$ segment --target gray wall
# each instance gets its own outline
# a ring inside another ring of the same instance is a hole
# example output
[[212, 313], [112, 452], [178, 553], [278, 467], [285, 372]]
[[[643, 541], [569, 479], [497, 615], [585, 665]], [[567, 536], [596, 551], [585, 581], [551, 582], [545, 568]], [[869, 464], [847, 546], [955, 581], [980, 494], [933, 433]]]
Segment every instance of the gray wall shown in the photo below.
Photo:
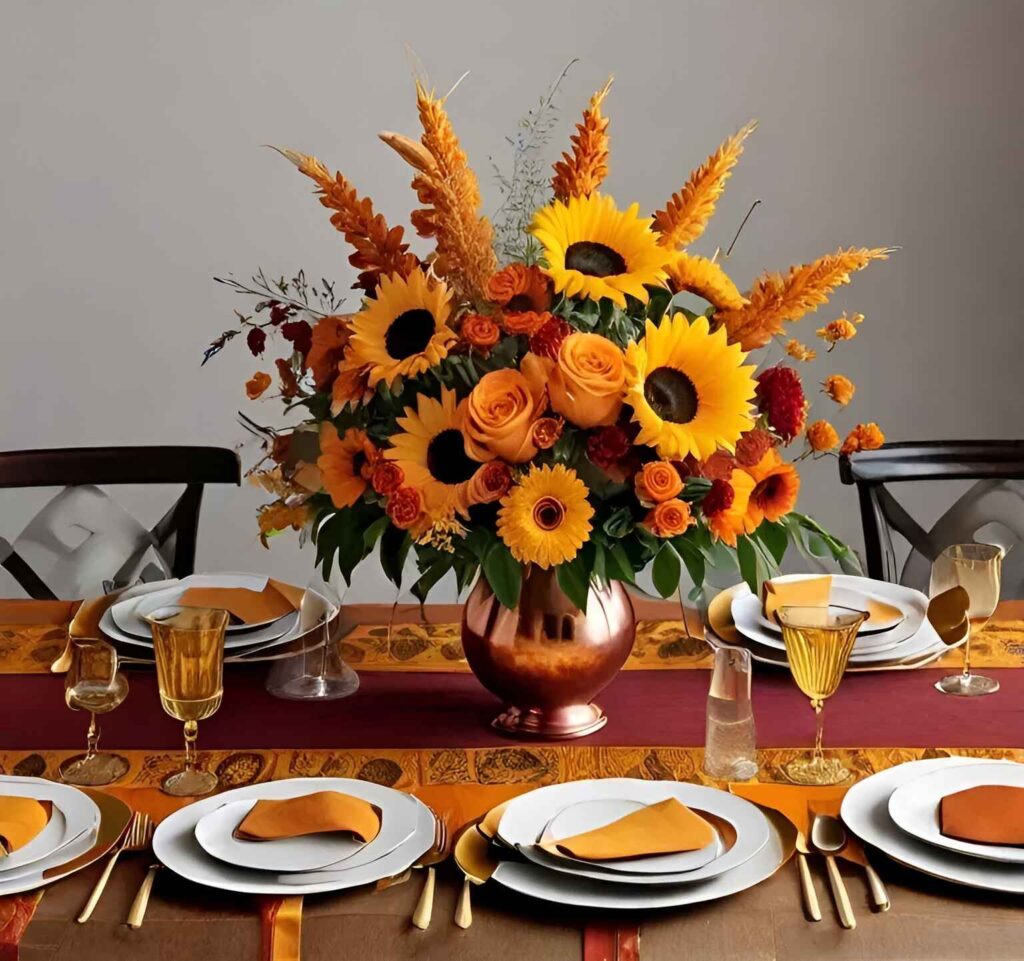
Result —
[[[261, 144], [274, 143], [312, 152], [345, 172], [393, 222], [402, 222], [413, 204], [406, 167], [374, 137], [381, 128], [416, 133], [412, 83], [402, 45], [411, 43], [441, 90], [472, 70], [450, 102], [451, 113], [492, 208], [497, 200], [487, 158], [507, 159], [504, 138], [568, 59], [581, 57], [563, 86], [559, 150], [587, 97], [613, 71], [611, 191], [620, 202], [656, 208], [724, 137], [753, 116], [761, 121], [700, 250], [727, 242], [750, 202], [763, 198], [729, 265], [742, 287], [764, 267], [782, 268], [844, 245], [902, 245], [890, 262], [873, 266], [799, 331], [805, 336], [846, 308], [866, 314], [862, 335], [817, 366], [849, 374], [860, 386], [851, 414], [836, 421], [878, 420], [892, 439], [1021, 435], [1020, 254], [1024, 3], [939, 0], [725, 2], [605, 0], [477, 2], [91, 2], [7, 0], [0, 44], [0, 128], [3, 132], [0, 307], [2, 318], [0, 448], [141, 442], [235, 444], [241, 436], [233, 418], [255, 364], [242, 350], [227, 351], [202, 371], [197, 364], [205, 343], [230, 324], [236, 299], [210, 281], [214, 273], [306, 270], [350, 283], [345, 250], [301, 176]], [[282, 537], [265, 553], [255, 538], [256, 491], [211, 492], [199, 550], [206, 569], [265, 569], [304, 582], [313, 559]], [[802, 507], [859, 543], [854, 501], [828, 459], [805, 467]], [[26, 502], [0, 497], [0, 532], [18, 531]], [[370, 568], [358, 576], [361, 597], [390, 597], [381, 575]]]

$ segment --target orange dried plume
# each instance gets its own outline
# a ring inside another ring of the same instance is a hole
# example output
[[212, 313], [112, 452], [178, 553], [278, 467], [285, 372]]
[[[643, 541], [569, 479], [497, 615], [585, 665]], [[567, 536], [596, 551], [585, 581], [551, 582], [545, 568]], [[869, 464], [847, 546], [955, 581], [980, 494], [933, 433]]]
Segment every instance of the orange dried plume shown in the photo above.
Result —
[[563, 152], [562, 159], [553, 164], [554, 174], [551, 183], [555, 198], [564, 201], [572, 197], [586, 197], [597, 190], [608, 174], [608, 119], [602, 116], [600, 108], [614, 81], [611, 76], [604, 87], [593, 95], [583, 115], [582, 122], [577, 124], [577, 133], [570, 137], [573, 145], [571, 153]]
[[438, 257], [432, 263], [434, 271], [445, 278], [463, 299], [474, 301], [483, 299], [483, 291], [497, 264], [492, 244], [492, 229], [488, 220], [480, 215], [481, 198], [477, 179], [455, 134], [443, 103], [417, 82], [417, 104], [423, 131], [421, 150], [405, 138], [393, 134], [381, 135], [383, 139], [418, 171], [411, 184], [425, 207], [414, 212], [410, 218], [420, 236], [434, 238]]
[[791, 267], [787, 274], [767, 273], [758, 279], [748, 295], [748, 304], [737, 309], [721, 310], [714, 315], [715, 323], [727, 327], [729, 343], [739, 343], [745, 352], [762, 347], [781, 331], [784, 322], [797, 320], [825, 303], [835, 288], [850, 282], [851, 274], [864, 268], [873, 260], [886, 260], [894, 248], [851, 248], [821, 257], [809, 264]]
[[664, 209], [654, 213], [654, 227], [661, 235], [659, 242], [662, 246], [673, 248], [686, 246], [701, 236], [715, 209], [715, 205], [724, 191], [725, 184], [742, 153], [744, 140], [756, 129], [757, 121], [751, 121], [723, 143], [702, 165], [692, 172], [685, 186], [670, 198]]
[[378, 287], [380, 275], [398, 274], [405, 278], [419, 266], [419, 259], [409, 251], [408, 244], [403, 242], [403, 227], [389, 228], [383, 215], [374, 213], [372, 200], [368, 197], [360, 198], [355, 189], [339, 171], [332, 177], [328, 169], [315, 157], [286, 149], [274, 148], [317, 184], [321, 204], [334, 212], [330, 221], [356, 250], [349, 258], [349, 262], [361, 272], [354, 287], [360, 288], [371, 294]]

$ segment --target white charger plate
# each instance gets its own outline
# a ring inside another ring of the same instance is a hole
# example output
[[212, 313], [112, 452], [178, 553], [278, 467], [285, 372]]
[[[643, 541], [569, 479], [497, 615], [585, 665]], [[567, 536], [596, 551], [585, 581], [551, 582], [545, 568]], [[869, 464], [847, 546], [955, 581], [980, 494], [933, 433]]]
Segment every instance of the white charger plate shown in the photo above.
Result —
[[[613, 778], [569, 782], [547, 786], [513, 799], [505, 810], [498, 825], [498, 836], [503, 843], [517, 848], [530, 861], [556, 873], [582, 875], [585, 870], [570, 862], [556, 866], [552, 863], [560, 860], [535, 847], [535, 843], [550, 820], [568, 805], [582, 801], [606, 798], [618, 798], [650, 804], [673, 797], [689, 807], [707, 812], [730, 822], [736, 830], [736, 842], [726, 853], [699, 868], [670, 876], [660, 875], [660, 882], [694, 883], [731, 870], [752, 857], [768, 842], [771, 831], [770, 822], [757, 807], [743, 799], [711, 787], [683, 782]], [[622, 874], [621, 879], [625, 884], [646, 882], [635, 880], [639, 876]], [[585, 875], [586, 879], [608, 883], [606, 873], [600, 872], [597, 877]]]
[[[585, 876], [606, 877], [610, 880], [618, 880], [621, 874], [631, 875], [628, 882], [638, 875], [654, 876], [657, 883], [667, 883], [663, 875], [673, 876], [700, 868], [721, 855], [722, 848], [718, 833], [712, 828], [714, 836], [712, 841], [700, 849], [676, 853], [610, 861], [592, 861], [567, 855], [560, 857], [547, 851], [534, 849], [540, 861], [557, 869], [569, 862], [574, 872], [596, 872]], [[648, 806], [641, 802], [617, 798], [601, 798], [570, 805], [558, 813], [546, 826], [540, 840], [555, 842], [580, 833], [600, 828]]]
[[942, 835], [939, 810], [941, 799], [946, 796], [973, 787], [988, 785], [1000, 785], [1024, 787], [1024, 765], [1005, 762], [992, 762], [988, 764], [973, 764], [945, 767], [907, 782], [894, 791], [888, 802], [888, 811], [893, 821], [904, 831], [921, 840], [939, 847], [976, 857], [1005, 863], [1024, 864], [1024, 848], [1020, 847], [971, 842]]
[[[195, 831], [196, 840], [208, 854], [224, 862], [247, 868], [278, 872], [313, 871], [336, 865], [340, 869], [349, 870], [382, 857], [410, 838], [415, 828], [415, 803], [409, 795], [400, 794], [407, 803], [395, 805], [405, 817], [392, 816], [390, 809], [386, 818], [381, 810], [381, 829], [371, 842], [364, 842], [336, 832], [315, 834], [269, 841], [254, 841], [234, 838], [233, 832], [256, 803], [256, 799], [240, 800], [228, 803], [202, 817], [197, 824]], [[295, 797], [309, 792], [298, 791]], [[346, 791], [349, 795], [358, 796], [352, 791]]]
[[370, 883], [403, 872], [433, 845], [435, 821], [430, 809], [414, 798], [406, 816], [413, 820], [414, 828], [410, 837], [386, 855], [353, 870], [323, 872], [325, 879], [300, 883], [288, 883], [277, 876], [261, 870], [244, 868], [222, 862], [206, 853], [195, 838], [195, 830], [198, 820], [227, 801], [287, 797], [300, 793], [321, 790], [337, 790], [352, 794], [361, 789], [373, 792], [373, 797], [362, 795], [387, 813], [395, 810], [393, 796], [402, 793], [370, 782], [340, 778], [298, 778], [250, 785], [197, 801], [175, 812], [161, 822], [154, 835], [153, 845], [155, 857], [168, 868], [186, 879], [217, 889], [250, 894], [289, 895], [325, 893]]
[[841, 808], [842, 819], [850, 830], [859, 838], [900, 863], [931, 876], [976, 888], [1024, 895], [1024, 873], [1018, 865], [988, 860], [951, 851], [923, 841], [904, 832], [892, 819], [888, 810], [889, 799], [896, 789], [922, 775], [958, 766], [995, 763], [987, 759], [954, 756], [905, 763], [882, 771], [853, 785], [844, 798]]

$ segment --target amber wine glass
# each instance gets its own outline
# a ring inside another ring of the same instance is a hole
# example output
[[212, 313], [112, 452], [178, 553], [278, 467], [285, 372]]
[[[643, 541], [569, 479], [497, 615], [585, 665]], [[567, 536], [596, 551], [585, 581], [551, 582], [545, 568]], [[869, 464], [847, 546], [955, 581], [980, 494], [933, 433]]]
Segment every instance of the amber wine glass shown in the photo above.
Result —
[[74, 639], [71, 650], [71, 664], [65, 679], [65, 701], [71, 710], [88, 710], [90, 715], [86, 753], [69, 758], [59, 766], [60, 778], [67, 783], [83, 786], [100, 786], [112, 783], [126, 774], [129, 766], [124, 756], [98, 751], [100, 732], [95, 715], [111, 712], [123, 702], [128, 692], [128, 682], [119, 670], [117, 653], [109, 643], [99, 639]]
[[795, 758], [784, 766], [784, 773], [792, 782], [809, 785], [834, 785], [846, 780], [851, 773], [838, 758], [825, 758], [822, 745], [824, 728], [824, 703], [838, 689], [856, 640], [858, 631], [867, 616], [866, 612], [831, 605], [826, 607], [783, 607], [777, 612], [791, 672], [799, 688], [809, 699], [816, 716], [816, 732], [814, 749], [811, 758]]
[[956, 586], [962, 586], [970, 599], [967, 613], [968, 629], [962, 673], [944, 677], [934, 685], [940, 692], [960, 696], [977, 696], [993, 693], [999, 690], [999, 682], [992, 678], [971, 673], [970, 666], [971, 643], [975, 635], [983, 630], [999, 602], [1001, 587], [1001, 564], [1004, 553], [1003, 549], [995, 545], [972, 543], [948, 546], [933, 562], [930, 583], [930, 596], [934, 597]]
[[218, 777], [212, 772], [199, 769], [197, 763], [198, 722], [213, 715], [220, 706], [223, 694], [223, 670], [225, 634], [230, 615], [224, 610], [172, 606], [159, 609], [146, 618], [152, 627], [158, 683], [162, 707], [168, 715], [184, 722], [185, 756], [183, 769], [166, 777], [161, 784], [162, 790], [170, 795], [188, 797], [206, 795], [218, 785]]

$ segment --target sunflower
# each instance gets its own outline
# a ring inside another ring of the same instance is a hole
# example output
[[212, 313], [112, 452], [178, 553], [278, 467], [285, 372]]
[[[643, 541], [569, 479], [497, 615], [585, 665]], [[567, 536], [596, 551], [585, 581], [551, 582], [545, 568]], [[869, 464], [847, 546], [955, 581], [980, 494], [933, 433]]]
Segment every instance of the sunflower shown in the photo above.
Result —
[[750, 495], [746, 516], [746, 524], [748, 532], [756, 529], [763, 520], [774, 522], [790, 512], [795, 506], [800, 486], [800, 478], [794, 466], [783, 461], [775, 449], [769, 449], [758, 463], [746, 469], [755, 482]]
[[[709, 528], [714, 537], [731, 547], [736, 547], [738, 536], [744, 533], [750, 533], [752, 529], [748, 527], [747, 516], [751, 496], [755, 483], [753, 477], [744, 470], [738, 468], [733, 470], [727, 485], [732, 493], [732, 497], [723, 499], [727, 506], [713, 510], [706, 497], [702, 505]], [[715, 485], [725, 482], [716, 481]]]
[[664, 264], [672, 255], [658, 245], [656, 236], [650, 229], [652, 219], [639, 217], [639, 204], [633, 204], [624, 212], [618, 210], [611, 198], [594, 193], [587, 197], [572, 197], [566, 202], [555, 202], [535, 213], [529, 232], [543, 245], [547, 270], [556, 291], [597, 301], [606, 298], [625, 308], [625, 295], [629, 294], [646, 303], [649, 297], [644, 284], [660, 284], [665, 278]]
[[397, 421], [401, 431], [391, 437], [391, 447], [383, 454], [388, 460], [395, 461], [404, 473], [405, 485], [419, 490], [423, 496], [427, 512], [433, 518], [450, 517], [456, 510], [465, 515], [468, 510], [466, 484], [481, 465], [467, 455], [465, 448], [465, 438], [462, 430], [465, 402], [457, 403], [455, 391], [442, 389], [440, 400], [419, 394], [416, 409], [408, 407]]
[[335, 508], [341, 509], [355, 504], [366, 490], [376, 461], [379, 455], [377, 449], [364, 432], [357, 428], [350, 428], [340, 438], [335, 426], [329, 422], [324, 422], [320, 431], [320, 455], [317, 461], [324, 487], [330, 495]]
[[594, 511], [587, 498], [587, 488], [572, 469], [560, 464], [552, 466], [533, 467], [502, 500], [497, 525], [499, 535], [519, 563], [533, 563], [545, 569], [572, 560], [589, 536]]
[[681, 252], [667, 265], [668, 283], [674, 294], [684, 290], [694, 293], [719, 310], [730, 309], [738, 309], [748, 303], [720, 265], [706, 258]]
[[352, 324], [353, 363], [368, 366], [369, 383], [372, 388], [382, 379], [389, 387], [398, 377], [417, 376], [447, 356], [449, 346], [457, 337], [448, 324], [451, 294], [443, 282], [430, 282], [422, 270], [417, 269], [406, 278], [396, 275], [382, 276], [375, 298], [367, 300], [365, 308], [353, 317]]
[[655, 447], [661, 457], [671, 460], [691, 455], [706, 460], [720, 446], [731, 451], [743, 432], [751, 428], [750, 402], [755, 393], [754, 366], [742, 366], [746, 356], [738, 345], [729, 345], [724, 328], [710, 333], [708, 319], [699, 316], [690, 324], [681, 312], [657, 325], [647, 320], [644, 339], [627, 345], [626, 354], [626, 403], [633, 407], [633, 420], [641, 426], [635, 442]]

